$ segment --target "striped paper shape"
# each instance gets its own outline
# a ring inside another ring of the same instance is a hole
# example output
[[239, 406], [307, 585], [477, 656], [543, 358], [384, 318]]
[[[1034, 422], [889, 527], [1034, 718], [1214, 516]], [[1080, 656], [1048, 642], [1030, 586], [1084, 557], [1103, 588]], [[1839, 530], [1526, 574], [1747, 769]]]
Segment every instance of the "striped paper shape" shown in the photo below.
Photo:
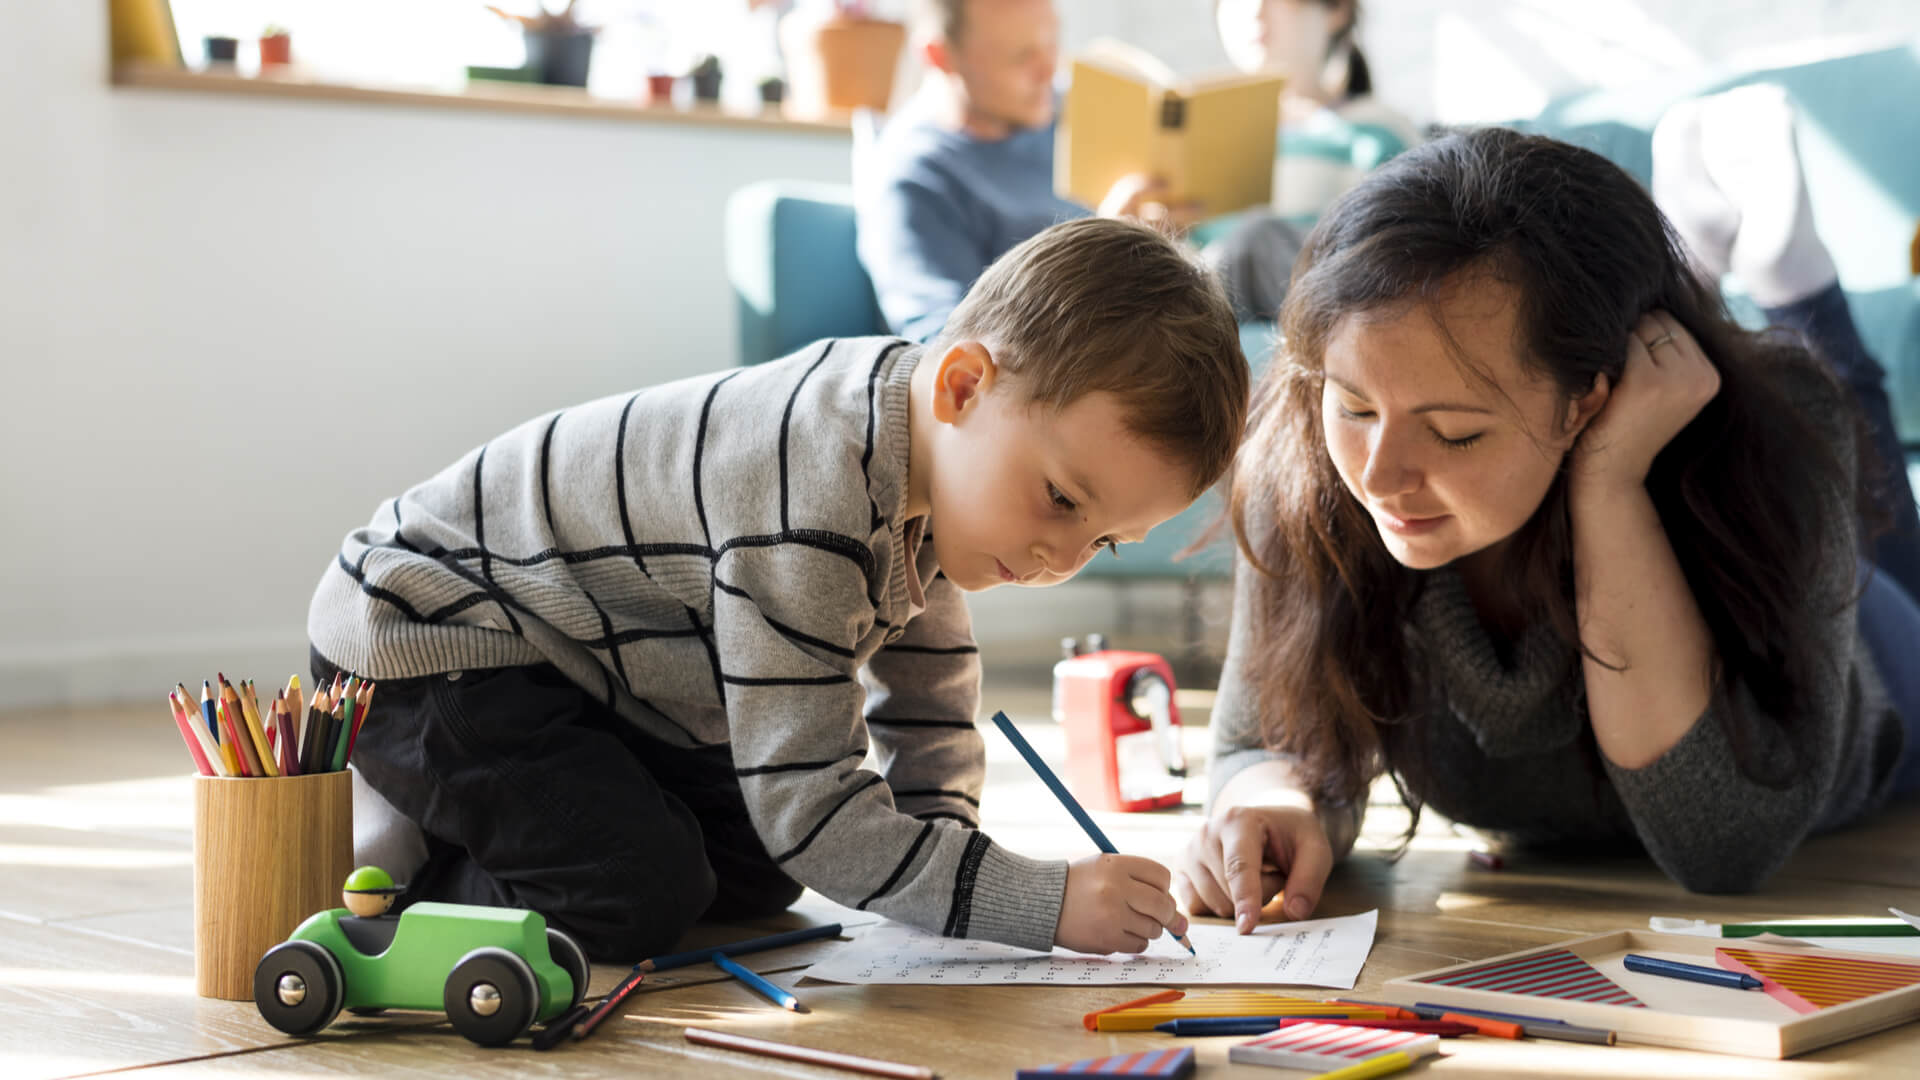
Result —
[[1723, 966], [1763, 979], [1763, 991], [1801, 1014], [1920, 983], [1920, 965], [1812, 955], [1794, 955], [1729, 947], [1716, 948], [1716, 957]]
[[1331, 1005], [1312, 999], [1254, 991], [1225, 991], [1205, 994], [1189, 994], [1178, 1001], [1162, 1002], [1098, 1014], [1094, 1017], [1096, 1030], [1104, 1031], [1152, 1030], [1156, 1024], [1170, 1020], [1186, 1018], [1261, 1016], [1318, 1012], [1349, 1015], [1359, 1010], [1352, 1006]]
[[1081, 1077], [1085, 1080], [1132, 1077], [1164, 1077], [1179, 1078], [1189, 1076], [1195, 1069], [1194, 1051], [1190, 1046], [1146, 1051], [1023, 1069], [1016, 1072], [1016, 1080], [1034, 1080], [1065, 1076]]
[[1378, 1055], [1397, 1051], [1414, 1058], [1437, 1053], [1439, 1036], [1431, 1034], [1307, 1022], [1294, 1025], [1229, 1048], [1230, 1062], [1308, 1069], [1325, 1070], [1355, 1063]]
[[1543, 952], [1419, 979], [1415, 981], [1472, 989], [1621, 1006], [1645, 1008], [1644, 1004], [1569, 950], [1555, 949]]

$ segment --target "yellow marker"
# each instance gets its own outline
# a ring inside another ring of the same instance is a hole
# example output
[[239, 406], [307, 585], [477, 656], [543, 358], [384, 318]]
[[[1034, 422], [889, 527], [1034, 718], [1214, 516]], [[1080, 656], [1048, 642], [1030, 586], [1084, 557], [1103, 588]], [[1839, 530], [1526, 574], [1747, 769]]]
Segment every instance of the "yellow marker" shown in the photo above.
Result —
[[1308, 1080], [1366, 1080], [1391, 1074], [1410, 1067], [1417, 1060], [1402, 1052], [1396, 1051], [1375, 1056], [1354, 1064], [1319, 1074]]

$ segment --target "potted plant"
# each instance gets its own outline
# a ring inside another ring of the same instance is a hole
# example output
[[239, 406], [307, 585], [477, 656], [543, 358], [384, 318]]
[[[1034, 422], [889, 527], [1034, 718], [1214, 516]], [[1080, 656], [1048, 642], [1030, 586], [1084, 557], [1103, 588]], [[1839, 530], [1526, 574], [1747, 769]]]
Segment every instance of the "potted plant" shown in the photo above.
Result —
[[781, 20], [780, 39], [788, 70], [788, 88], [795, 110], [806, 113], [865, 108], [884, 112], [891, 96], [898, 61], [908, 34], [904, 23], [871, 15], [868, 4], [854, 0], [800, 6]]
[[262, 68], [292, 64], [291, 39], [289, 31], [277, 25], [269, 25], [261, 31], [259, 42], [259, 61]]
[[526, 48], [527, 65], [538, 82], [554, 85], [586, 87], [596, 28], [588, 27], [575, 20], [574, 11], [578, 0], [568, 0], [561, 12], [526, 16], [510, 13], [492, 5], [487, 6], [495, 14], [521, 25]]
[[238, 39], [222, 35], [207, 35], [204, 39], [207, 60], [210, 66], [231, 66], [237, 61]]
[[778, 76], [769, 76], [762, 79], [757, 85], [761, 102], [767, 106], [777, 106], [784, 100], [786, 85], [784, 80]]
[[722, 70], [719, 58], [711, 54], [704, 54], [694, 65], [687, 74], [691, 81], [695, 100], [701, 102], [715, 102], [719, 101], [722, 78]]

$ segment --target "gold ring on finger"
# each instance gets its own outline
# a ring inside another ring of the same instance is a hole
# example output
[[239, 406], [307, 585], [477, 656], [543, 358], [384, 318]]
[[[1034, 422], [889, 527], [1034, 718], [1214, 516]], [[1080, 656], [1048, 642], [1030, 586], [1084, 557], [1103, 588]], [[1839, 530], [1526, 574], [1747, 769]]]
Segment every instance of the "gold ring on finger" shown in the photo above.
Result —
[[1675, 339], [1671, 333], [1666, 333], [1657, 338], [1645, 343], [1645, 348], [1650, 352], [1662, 345], [1670, 343]]

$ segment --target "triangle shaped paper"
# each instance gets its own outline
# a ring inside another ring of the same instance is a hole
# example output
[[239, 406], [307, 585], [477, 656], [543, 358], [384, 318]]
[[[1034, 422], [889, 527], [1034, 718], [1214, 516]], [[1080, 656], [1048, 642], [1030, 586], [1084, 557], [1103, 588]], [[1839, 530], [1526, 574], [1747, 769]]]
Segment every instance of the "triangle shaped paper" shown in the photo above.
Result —
[[1542, 952], [1422, 978], [1416, 981], [1455, 987], [1630, 1007], [1645, 1008], [1644, 1004], [1582, 959], [1566, 949], [1553, 949]]
[[1190, 1047], [1157, 1049], [1023, 1069], [1016, 1072], [1016, 1080], [1048, 1080], [1055, 1077], [1070, 1076], [1083, 1080], [1127, 1080], [1142, 1077], [1184, 1078], [1192, 1074], [1195, 1068], [1194, 1050]]
[[1716, 948], [1716, 956], [1725, 967], [1761, 978], [1764, 991], [1800, 1014], [1920, 983], [1920, 965], [1817, 955], [1802, 955], [1728, 947]]

